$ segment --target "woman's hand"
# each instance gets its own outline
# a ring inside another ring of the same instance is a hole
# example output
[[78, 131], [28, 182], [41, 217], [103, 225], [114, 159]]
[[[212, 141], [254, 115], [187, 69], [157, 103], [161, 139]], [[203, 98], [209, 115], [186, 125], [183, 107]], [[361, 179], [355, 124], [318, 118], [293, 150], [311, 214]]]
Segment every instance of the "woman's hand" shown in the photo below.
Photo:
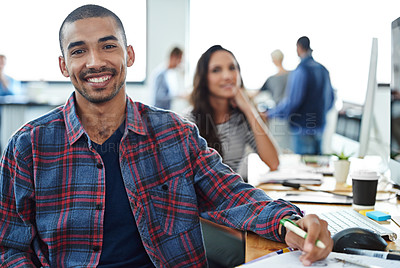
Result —
[[235, 96], [231, 101], [231, 103], [234, 108], [238, 108], [244, 113], [250, 112], [252, 108], [252, 104], [249, 97], [244, 88], [240, 88]]
[[253, 104], [247, 94], [244, 88], [240, 88], [235, 96], [231, 101], [232, 106], [241, 110], [245, 116], [250, 126], [254, 136], [256, 143], [258, 153], [262, 161], [266, 163], [269, 167], [271, 171], [276, 170], [279, 165], [279, 160], [278, 155], [277, 146], [275, 142], [272, 137], [268, 134], [269, 130], [260, 116], [259, 112]]
[[[300, 249], [303, 253], [300, 258], [300, 261], [306, 266], [310, 265], [314, 262], [326, 258], [332, 250], [333, 246], [333, 241], [330, 233], [328, 229], [328, 225], [326, 221], [321, 219], [317, 215], [311, 214], [295, 222], [301, 229], [305, 230], [308, 234], [305, 239], [292, 232], [288, 229], [287, 231], [285, 239], [286, 244], [293, 248]], [[325, 244], [326, 248], [322, 249], [316, 246], [315, 243], [317, 239], [321, 240]]]

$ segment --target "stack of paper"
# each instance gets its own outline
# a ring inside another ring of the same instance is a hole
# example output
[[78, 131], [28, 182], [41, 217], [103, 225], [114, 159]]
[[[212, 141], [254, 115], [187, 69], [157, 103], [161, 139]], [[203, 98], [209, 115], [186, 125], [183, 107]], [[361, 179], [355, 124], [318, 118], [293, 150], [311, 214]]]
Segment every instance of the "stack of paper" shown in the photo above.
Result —
[[[326, 259], [313, 263], [312, 267], [338, 267], [336, 268], [348, 267], [361, 268], [359, 267], [388, 268], [396, 268], [400, 267], [400, 261], [389, 260], [385, 259], [371, 257], [358, 255], [354, 255], [341, 253], [331, 252], [329, 256]], [[303, 266], [299, 259], [300, 255], [302, 254], [301, 251], [294, 251], [278, 255], [272, 254], [270, 258], [269, 255], [262, 257], [255, 261], [240, 266], [238, 267], [245, 268], [256, 268], [275, 267], [284, 268], [303, 267]]]

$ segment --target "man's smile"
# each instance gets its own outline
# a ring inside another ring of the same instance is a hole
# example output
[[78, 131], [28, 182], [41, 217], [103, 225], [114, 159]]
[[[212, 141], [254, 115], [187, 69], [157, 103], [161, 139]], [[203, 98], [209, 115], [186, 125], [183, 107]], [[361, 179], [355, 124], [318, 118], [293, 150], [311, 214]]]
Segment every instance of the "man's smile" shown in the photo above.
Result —
[[110, 75], [103, 75], [105, 76], [95, 77], [90, 77], [86, 79], [88, 82], [95, 83], [102, 83], [109, 80], [112, 76]]

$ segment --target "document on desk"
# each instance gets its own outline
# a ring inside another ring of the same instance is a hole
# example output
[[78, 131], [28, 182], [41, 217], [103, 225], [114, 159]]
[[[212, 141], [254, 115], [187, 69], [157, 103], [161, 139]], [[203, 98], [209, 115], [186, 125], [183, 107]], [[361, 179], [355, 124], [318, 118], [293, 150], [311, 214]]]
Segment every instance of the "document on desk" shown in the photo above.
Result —
[[[400, 261], [396, 261], [372, 257], [358, 255], [354, 255], [341, 253], [331, 252], [329, 256], [325, 260], [318, 261], [312, 264], [312, 267], [352, 267], [356, 268], [365, 267], [384, 268], [398, 268], [400, 264]], [[301, 251], [294, 251], [282, 254], [264, 258], [262, 257], [255, 261], [240, 266], [238, 267], [245, 268], [255, 268], [276, 267], [283, 268], [304, 267], [299, 259], [299, 258], [302, 253]]]
[[255, 186], [264, 183], [282, 183], [288, 181], [292, 183], [296, 183], [308, 185], [317, 185], [322, 183], [323, 178], [323, 174], [315, 172], [315, 169], [305, 165], [306, 164], [300, 162], [301, 156], [299, 155], [280, 155], [280, 165], [278, 170], [274, 171], [270, 171], [269, 167], [261, 160], [257, 154], [251, 153], [248, 157], [248, 179], [249, 183]]
[[347, 205], [351, 205], [352, 203], [352, 198], [350, 197], [336, 195], [328, 193], [318, 192], [294, 192], [292, 193], [286, 193], [282, 198], [288, 201], [292, 202], [318, 204], [328, 204]]
[[259, 182], [262, 183], [281, 183], [285, 181], [289, 181], [293, 183], [308, 184], [322, 184], [323, 175], [319, 173], [315, 173], [311, 171], [298, 169], [294, 168], [283, 168], [285, 169], [280, 169], [276, 171], [271, 171], [267, 173], [260, 175]]

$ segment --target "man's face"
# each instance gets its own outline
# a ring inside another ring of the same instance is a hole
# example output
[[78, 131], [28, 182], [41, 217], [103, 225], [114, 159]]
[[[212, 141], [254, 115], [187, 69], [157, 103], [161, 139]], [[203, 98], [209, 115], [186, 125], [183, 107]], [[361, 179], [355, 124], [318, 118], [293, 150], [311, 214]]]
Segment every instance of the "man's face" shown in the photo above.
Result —
[[172, 68], [175, 68], [181, 63], [182, 59], [182, 55], [178, 56], [174, 55], [176, 56], [172, 56], [171, 59], [171, 64]]
[[71, 81], [78, 93], [91, 103], [103, 103], [110, 100], [119, 93], [124, 94], [125, 83], [127, 68], [133, 65], [134, 59], [134, 52], [131, 46], [125, 47], [122, 34], [115, 21], [112, 17], [103, 17], [99, 18], [90, 18], [78, 20], [72, 23], [64, 25], [62, 45], [64, 53], [64, 57], [59, 57], [59, 63], [62, 74], [66, 77], [70, 77]]
[[301, 57], [302, 49], [297, 43], [296, 48], [297, 54], [300, 58]]

